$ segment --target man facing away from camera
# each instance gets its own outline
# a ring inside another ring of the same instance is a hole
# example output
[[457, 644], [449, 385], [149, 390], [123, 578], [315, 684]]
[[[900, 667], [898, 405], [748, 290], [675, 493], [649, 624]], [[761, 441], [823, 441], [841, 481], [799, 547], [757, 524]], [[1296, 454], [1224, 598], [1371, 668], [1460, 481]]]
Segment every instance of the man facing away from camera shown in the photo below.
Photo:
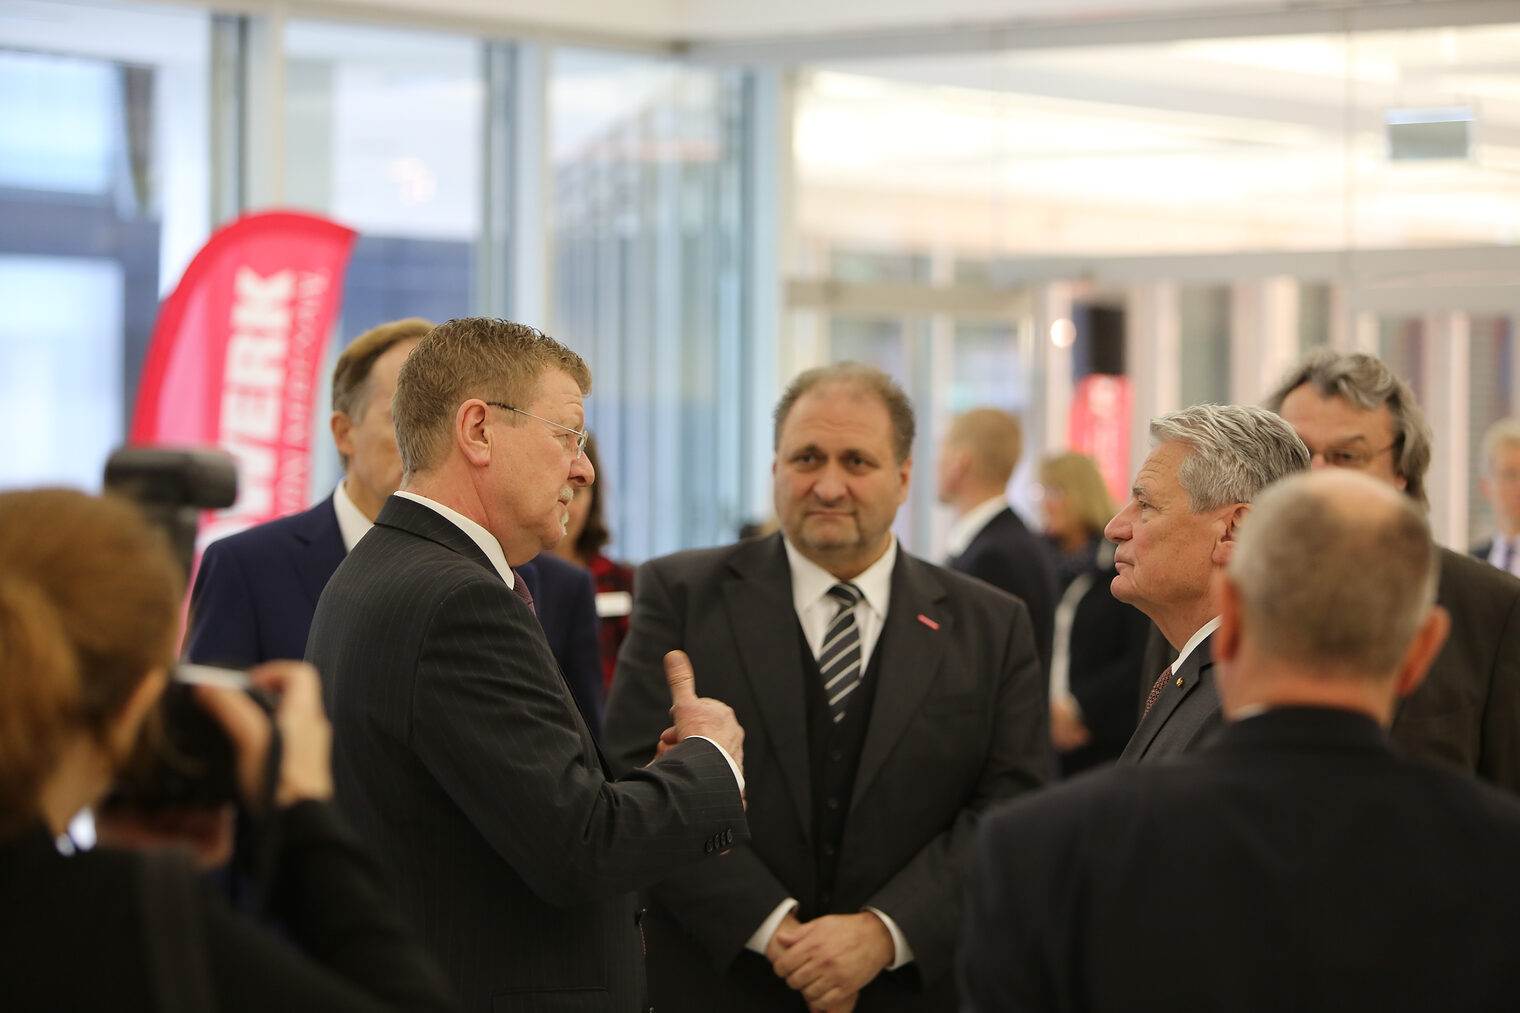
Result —
[[1520, 802], [1460, 772], [1401, 756], [1386, 735], [1399, 698], [1416, 690], [1443, 642], [1449, 619], [1435, 601], [1437, 566], [1424, 516], [1408, 498], [1364, 475], [1329, 472], [1292, 477], [1262, 494], [1240, 532], [1217, 595], [1221, 623], [1212, 638], [1218, 693], [1228, 722], [1207, 746], [1172, 763], [1116, 768], [1004, 807], [984, 821], [969, 891], [967, 942], [960, 966], [968, 1013], [1155, 1011], [1487, 1011], [1520, 1008], [1520, 866]]

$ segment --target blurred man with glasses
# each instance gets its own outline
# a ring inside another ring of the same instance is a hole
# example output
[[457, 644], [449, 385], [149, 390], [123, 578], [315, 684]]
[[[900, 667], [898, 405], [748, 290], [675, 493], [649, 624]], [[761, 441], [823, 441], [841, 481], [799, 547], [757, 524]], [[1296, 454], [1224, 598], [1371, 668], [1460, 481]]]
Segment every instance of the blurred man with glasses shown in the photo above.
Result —
[[[1512, 790], [1520, 790], [1520, 581], [1464, 554], [1441, 548], [1437, 600], [1452, 616], [1451, 634], [1421, 687], [1399, 704], [1391, 729], [1391, 740], [1409, 755], [1450, 763]], [[1409, 386], [1382, 361], [1370, 355], [1318, 349], [1286, 376], [1265, 403], [1295, 429], [1312, 454], [1311, 466], [1355, 469], [1401, 490], [1423, 510], [1428, 509], [1425, 481], [1432, 454], [1432, 432]]]

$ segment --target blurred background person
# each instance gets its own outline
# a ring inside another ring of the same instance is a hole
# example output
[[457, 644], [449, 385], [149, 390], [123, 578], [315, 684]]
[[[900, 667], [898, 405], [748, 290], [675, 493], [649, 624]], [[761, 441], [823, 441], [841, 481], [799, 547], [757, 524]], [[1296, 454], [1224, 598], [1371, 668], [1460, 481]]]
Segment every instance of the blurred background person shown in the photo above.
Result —
[[125, 764], [167, 685], [177, 643], [184, 579], [164, 540], [130, 503], [62, 489], [0, 494], [0, 899], [0, 972], [6, 1008], [30, 1010], [323, 1010], [436, 1009], [447, 1007], [438, 972], [385, 898], [376, 874], [330, 806], [329, 734], [314, 670], [301, 663], [272, 663], [253, 672], [253, 683], [278, 699], [273, 719], [282, 745], [272, 786], [264, 783], [273, 727], [261, 709], [242, 692], [201, 687], [196, 697], [224, 728], [236, 754], [239, 788], [250, 807], [272, 799], [265, 901], [285, 940], [235, 913], [212, 895], [191, 864], [172, 852], [99, 849], [75, 854], [60, 843], [71, 819], [103, 797]]
[[1021, 599], [1029, 609], [1042, 670], [1049, 675], [1056, 582], [1048, 553], [1007, 502], [1007, 489], [1022, 453], [1023, 433], [1018, 419], [996, 408], [978, 408], [955, 417], [941, 445], [937, 468], [937, 500], [954, 508], [957, 518], [948, 535], [946, 566], [978, 578]]
[[1103, 529], [1117, 511], [1095, 462], [1084, 454], [1065, 453], [1046, 457], [1038, 468], [1044, 533], [1052, 551], [1061, 595], [1056, 606], [1050, 684], [1051, 730], [1063, 777], [1118, 758], [1134, 731], [1138, 719], [1134, 688], [1141, 679], [1144, 650], [1151, 623], [1143, 613], [1113, 596], [1110, 585], [1117, 572], [1114, 562], [1116, 546], [1103, 537]]
[[1482, 448], [1482, 472], [1479, 478], [1479, 491], [1491, 508], [1496, 536], [1474, 545], [1472, 555], [1520, 577], [1520, 422], [1507, 418], [1498, 421], [1485, 432]]
[[552, 551], [554, 555], [588, 569], [595, 584], [597, 614], [600, 620], [600, 657], [604, 689], [610, 687], [620, 647], [628, 632], [631, 609], [634, 571], [631, 566], [611, 559], [602, 551], [612, 538], [604, 518], [603, 499], [600, 489], [605, 487], [594, 437], [588, 437], [584, 452], [599, 477], [597, 482], [577, 489], [570, 506], [565, 536]]

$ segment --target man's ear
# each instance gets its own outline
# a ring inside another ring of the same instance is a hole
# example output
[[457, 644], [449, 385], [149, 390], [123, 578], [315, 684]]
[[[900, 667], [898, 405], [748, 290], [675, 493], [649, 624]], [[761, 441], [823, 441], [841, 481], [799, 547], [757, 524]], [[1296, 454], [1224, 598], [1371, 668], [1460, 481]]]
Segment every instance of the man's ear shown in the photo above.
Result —
[[898, 503], [900, 507], [906, 500], [909, 493], [910, 481], [913, 461], [910, 455], [898, 466], [900, 486]]
[[453, 431], [454, 439], [468, 462], [477, 467], [484, 467], [490, 463], [492, 451], [496, 448], [496, 442], [489, 424], [489, 406], [479, 399], [471, 399], [462, 403], [456, 413]]
[[1218, 662], [1230, 663], [1239, 655], [1243, 638], [1242, 599], [1238, 588], [1223, 570], [1218, 570], [1212, 575], [1213, 587], [1213, 596], [1219, 608], [1220, 624], [1210, 641], [1211, 656]]
[[1417, 631], [1400, 663], [1396, 684], [1398, 698], [1406, 697], [1422, 683], [1433, 661], [1444, 645], [1451, 626], [1450, 613], [1443, 607], [1437, 605], [1432, 607]]
[[1238, 537], [1240, 525], [1251, 509], [1251, 503], [1237, 503], [1230, 507], [1222, 509], [1220, 519], [1223, 525], [1218, 538], [1214, 544], [1210, 562], [1219, 568], [1227, 565], [1233, 552], [1235, 542]]
[[334, 410], [330, 418], [330, 427], [335, 445], [339, 452], [347, 457], [352, 458], [354, 451], [352, 437], [353, 421], [345, 412]]

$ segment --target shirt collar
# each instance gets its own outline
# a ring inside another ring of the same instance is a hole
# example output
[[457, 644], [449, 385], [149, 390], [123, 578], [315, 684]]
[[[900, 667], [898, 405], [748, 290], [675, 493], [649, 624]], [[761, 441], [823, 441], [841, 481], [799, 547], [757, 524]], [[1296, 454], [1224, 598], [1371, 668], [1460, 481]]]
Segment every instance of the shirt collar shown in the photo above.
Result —
[[1200, 627], [1187, 642], [1172, 665], [1172, 670], [1174, 674], [1180, 669], [1183, 663], [1202, 641], [1217, 630], [1221, 622], [1221, 617], [1217, 616]]
[[346, 491], [344, 481], [340, 481], [333, 495], [333, 506], [340, 532], [346, 551], [351, 551], [356, 543], [370, 530], [373, 524], [353, 502]]
[[[799, 614], [811, 608], [826, 595], [829, 588], [841, 581], [822, 567], [807, 558], [787, 539], [783, 536], [792, 578], [794, 605]], [[865, 602], [879, 617], [885, 617], [890, 601], [891, 577], [897, 554], [896, 536], [892, 534], [886, 551], [864, 571], [850, 581], [861, 590]]]
[[509, 588], [515, 588], [515, 573], [508, 563], [497, 539], [484, 527], [460, 513], [436, 501], [410, 491], [398, 490], [394, 495], [411, 500], [433, 510], [448, 520], [470, 537], [485, 554]]
[[949, 555], [954, 556], [962, 554], [981, 530], [999, 513], [1008, 505], [1005, 496], [999, 495], [984, 501], [962, 515], [952, 526], [947, 537], [946, 549]]

